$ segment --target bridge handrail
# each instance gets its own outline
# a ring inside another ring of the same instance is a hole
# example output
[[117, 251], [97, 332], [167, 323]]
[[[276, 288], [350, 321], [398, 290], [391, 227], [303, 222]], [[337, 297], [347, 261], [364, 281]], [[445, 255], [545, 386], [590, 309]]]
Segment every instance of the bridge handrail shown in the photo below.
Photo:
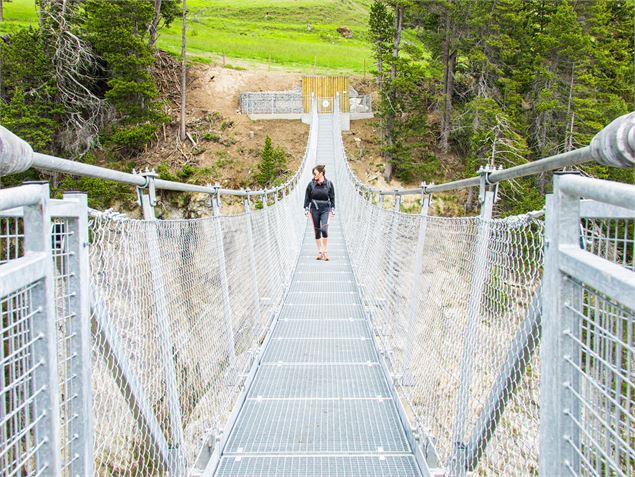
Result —
[[[143, 188], [148, 188], [150, 181], [149, 176], [157, 174], [153, 171], [149, 171], [134, 173], [129, 173], [61, 158], [33, 151], [30, 145], [7, 129], [0, 125], [0, 177], [24, 171], [32, 167], [38, 169], [86, 177], [90, 177], [122, 183]], [[255, 197], [278, 193], [296, 185], [307, 157], [306, 153], [299, 168], [292, 177], [279, 186], [257, 190], [221, 188], [218, 184], [204, 186], [165, 180], [157, 178], [153, 181], [156, 189], [190, 193], [199, 193], [243, 197]], [[312, 109], [315, 109], [315, 98], [313, 98]]]
[[371, 187], [361, 181], [355, 174], [349, 166], [349, 172], [356, 186], [365, 192], [385, 196], [400, 196], [428, 194], [481, 186], [483, 175], [486, 184], [492, 185], [507, 180], [519, 178], [583, 164], [594, 161], [609, 166], [625, 168], [635, 168], [635, 111], [618, 118], [596, 134], [589, 145], [581, 148], [506, 169], [480, 168], [478, 176], [458, 180], [440, 184], [430, 184], [422, 183], [421, 187], [409, 189], [396, 189], [390, 190]]

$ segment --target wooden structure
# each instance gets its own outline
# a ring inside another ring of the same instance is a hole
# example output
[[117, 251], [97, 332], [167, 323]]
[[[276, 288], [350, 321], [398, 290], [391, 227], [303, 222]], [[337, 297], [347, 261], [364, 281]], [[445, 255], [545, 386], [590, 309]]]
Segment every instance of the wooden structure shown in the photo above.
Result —
[[302, 90], [304, 113], [310, 112], [311, 102], [311, 96], [313, 92], [317, 98], [318, 112], [323, 113], [328, 113], [333, 112], [334, 101], [337, 92], [340, 96], [340, 112], [349, 112], [350, 105], [349, 102], [349, 79], [345, 76], [304, 76], [302, 79]]

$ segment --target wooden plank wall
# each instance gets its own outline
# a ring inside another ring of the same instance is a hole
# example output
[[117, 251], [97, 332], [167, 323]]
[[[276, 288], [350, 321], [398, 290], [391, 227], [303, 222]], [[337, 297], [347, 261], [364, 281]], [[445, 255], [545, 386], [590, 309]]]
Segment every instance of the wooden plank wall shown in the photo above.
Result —
[[349, 79], [345, 76], [304, 76], [302, 79], [302, 88], [304, 108], [304, 112], [308, 113], [310, 111], [311, 93], [315, 93], [317, 98], [335, 98], [336, 92], [340, 92], [340, 106], [341, 112], [349, 112], [350, 103], [349, 102]]

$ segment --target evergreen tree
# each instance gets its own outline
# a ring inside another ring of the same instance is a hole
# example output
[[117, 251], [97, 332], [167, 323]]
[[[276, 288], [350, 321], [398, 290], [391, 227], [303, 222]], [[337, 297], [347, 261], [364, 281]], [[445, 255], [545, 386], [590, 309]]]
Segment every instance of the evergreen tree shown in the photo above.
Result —
[[269, 185], [275, 176], [276, 172], [276, 158], [274, 154], [274, 149], [272, 145], [272, 140], [268, 134], [265, 139], [265, 143], [260, 155], [261, 159], [259, 165], [258, 164], [259, 173], [256, 178], [259, 185], [265, 187]]
[[104, 96], [115, 108], [120, 117], [111, 137], [113, 143], [131, 150], [138, 149], [153, 139], [156, 130], [168, 119], [162, 112], [157, 86], [150, 72], [150, 67], [155, 60], [147, 40], [148, 29], [153, 17], [154, 9], [152, 3], [146, 0], [129, 0], [125, 2], [112, 2], [108, 0], [85, 0], [86, 17], [86, 34], [95, 49], [106, 60], [109, 74], [108, 89]]
[[276, 184], [287, 171], [286, 152], [279, 146], [274, 148], [270, 137], [268, 134], [265, 139], [265, 143], [260, 155], [261, 159], [258, 165], [259, 172], [256, 176], [257, 183], [262, 187], [269, 187]]
[[370, 7], [369, 22], [369, 37], [374, 57], [377, 63], [378, 86], [381, 91], [384, 81], [384, 66], [385, 58], [390, 50], [393, 33], [394, 16], [385, 3], [381, 0], [374, 0]]
[[275, 170], [275, 174], [274, 179], [277, 179], [285, 173], [287, 172], [287, 167], [286, 154], [283, 149], [278, 145], [273, 151], [274, 164]]
[[35, 151], [54, 153], [54, 145], [60, 119], [65, 110], [56, 102], [57, 90], [54, 79], [53, 66], [43, 49], [39, 30], [30, 27], [18, 31], [12, 35], [8, 42], [0, 41], [0, 63], [2, 70], [2, 95], [0, 103], [0, 122], [11, 131], [31, 144]]

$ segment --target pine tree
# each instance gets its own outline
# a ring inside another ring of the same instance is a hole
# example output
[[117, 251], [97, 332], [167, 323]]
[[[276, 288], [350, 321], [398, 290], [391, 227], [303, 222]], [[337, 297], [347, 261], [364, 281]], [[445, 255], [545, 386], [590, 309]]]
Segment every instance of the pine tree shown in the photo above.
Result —
[[95, 49], [107, 62], [109, 77], [106, 98], [119, 114], [119, 122], [111, 137], [113, 143], [131, 150], [139, 149], [153, 139], [156, 130], [168, 119], [161, 111], [161, 105], [158, 100], [159, 93], [155, 82], [150, 73], [150, 67], [155, 61], [147, 39], [149, 27], [154, 13], [153, 5], [146, 0], [129, 0], [125, 2], [112, 2], [108, 0], [85, 0], [86, 20], [85, 32]]
[[272, 140], [268, 134], [265, 139], [265, 143], [260, 155], [261, 159], [259, 165], [258, 164], [259, 173], [256, 178], [260, 186], [266, 187], [266, 186], [270, 185], [276, 173], [276, 158], [274, 153], [274, 149], [272, 145]]
[[0, 123], [28, 142], [38, 152], [54, 152], [55, 137], [58, 130], [60, 120], [65, 110], [56, 102], [57, 90], [54, 79], [53, 66], [43, 49], [39, 30], [29, 27], [12, 34], [10, 42], [0, 42], [0, 64], [2, 68], [2, 95], [0, 103]]
[[277, 181], [283, 174], [287, 172], [287, 165], [286, 154], [284, 150], [278, 145], [273, 151], [274, 165], [275, 172], [274, 179]]
[[370, 7], [369, 22], [369, 37], [374, 57], [377, 63], [377, 76], [379, 89], [382, 90], [384, 79], [384, 66], [385, 57], [390, 51], [394, 19], [394, 15], [387, 8], [386, 4], [381, 0], [374, 0]]

